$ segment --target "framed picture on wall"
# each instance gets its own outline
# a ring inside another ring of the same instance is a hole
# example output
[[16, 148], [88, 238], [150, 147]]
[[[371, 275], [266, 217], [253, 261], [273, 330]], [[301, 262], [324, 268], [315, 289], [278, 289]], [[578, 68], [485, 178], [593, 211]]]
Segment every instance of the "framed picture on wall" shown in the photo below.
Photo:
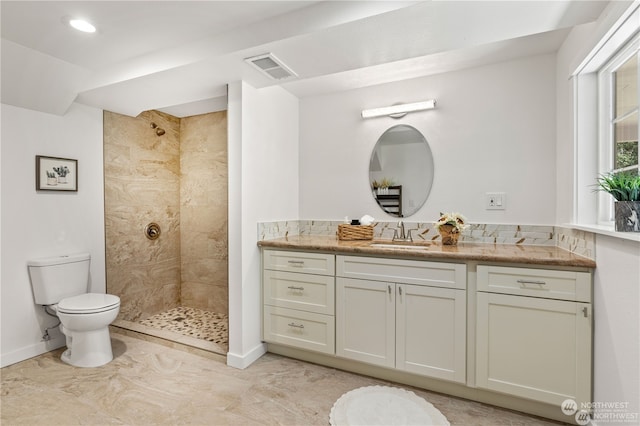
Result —
[[78, 160], [36, 155], [36, 190], [39, 191], [49, 190], [54, 191], [73, 191], [77, 192], [78, 188]]

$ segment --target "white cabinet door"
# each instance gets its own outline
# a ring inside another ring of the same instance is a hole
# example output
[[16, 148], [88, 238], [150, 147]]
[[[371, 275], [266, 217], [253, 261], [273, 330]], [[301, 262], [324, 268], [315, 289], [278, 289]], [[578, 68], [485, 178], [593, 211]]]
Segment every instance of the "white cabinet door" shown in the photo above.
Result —
[[418, 374], [462, 383], [466, 383], [466, 291], [460, 290], [401, 284], [397, 284], [396, 293], [396, 368]]
[[585, 303], [479, 292], [477, 296], [477, 386], [509, 394], [552, 404], [560, 404], [566, 399], [573, 399], [579, 402], [591, 401], [591, 304]]
[[360, 280], [338, 277], [336, 281], [336, 354], [342, 357], [388, 367], [395, 367], [395, 288], [394, 284], [376, 281]]

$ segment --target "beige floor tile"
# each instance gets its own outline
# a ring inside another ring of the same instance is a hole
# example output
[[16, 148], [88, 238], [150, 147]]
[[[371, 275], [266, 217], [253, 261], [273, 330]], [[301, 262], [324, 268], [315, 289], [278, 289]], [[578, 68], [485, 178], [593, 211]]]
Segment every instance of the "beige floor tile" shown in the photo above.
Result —
[[[379, 384], [397, 386], [380, 380], [270, 354], [264, 356], [247, 369], [239, 370], [226, 366], [223, 362], [122, 334], [113, 331], [112, 337], [115, 359], [101, 368], [76, 368], [65, 364], [59, 359], [61, 349], [3, 368], [0, 423], [4, 426], [21, 425], [283, 425], [328, 425], [328, 416], [333, 403], [345, 392], [363, 386]], [[405, 386], [440, 409], [453, 425], [522, 425], [549, 426], [557, 423], [498, 408]]]

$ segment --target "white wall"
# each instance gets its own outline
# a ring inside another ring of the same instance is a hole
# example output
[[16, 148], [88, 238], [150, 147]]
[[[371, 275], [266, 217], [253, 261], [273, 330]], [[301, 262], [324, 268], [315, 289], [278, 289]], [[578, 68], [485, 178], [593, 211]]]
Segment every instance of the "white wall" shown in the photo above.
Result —
[[[595, 244], [596, 268], [594, 276], [594, 402], [613, 402], [630, 403], [625, 412], [631, 414], [640, 412], [640, 243], [601, 235], [597, 235]], [[557, 82], [558, 125], [557, 130], [557, 223], [568, 223], [578, 214], [574, 209], [574, 177], [577, 171], [575, 159], [579, 150], [584, 148], [579, 136], [576, 147], [574, 143], [573, 99], [574, 95], [573, 84], [569, 77], [630, 4], [627, 2], [611, 2], [597, 22], [573, 29], [558, 53]], [[603, 421], [608, 425], [623, 425], [629, 422]], [[586, 212], [579, 212], [582, 217]], [[578, 167], [585, 165], [581, 162]]]
[[[5, 366], [62, 346], [64, 342], [57, 329], [51, 335], [55, 338], [47, 343], [41, 341], [44, 328], [55, 325], [56, 319], [46, 316], [34, 302], [26, 264], [28, 259], [81, 251], [89, 252], [92, 257], [90, 276], [90, 291], [105, 292], [105, 258], [103, 184], [102, 111], [74, 103], [64, 116], [51, 115], [2, 104], [1, 153], [1, 188], [2, 200], [1, 223], [2, 234], [1, 249], [1, 365]], [[35, 155], [42, 155], [78, 159], [78, 193], [36, 192], [35, 187]]]
[[596, 258], [597, 266], [594, 279], [594, 401], [611, 401], [629, 403], [626, 412], [640, 414], [640, 243], [632, 241], [597, 235], [596, 241]]
[[279, 87], [256, 89], [244, 83], [237, 82], [229, 86], [228, 122], [229, 126], [229, 350], [226, 363], [237, 368], [245, 368], [267, 350], [261, 340], [261, 301], [260, 252], [257, 246], [257, 222], [293, 219], [298, 219], [298, 99]]
[[[409, 221], [435, 221], [440, 211], [458, 211], [466, 215], [471, 222], [494, 223], [555, 224], [555, 54], [532, 57], [449, 73], [304, 99], [300, 103], [300, 214], [303, 219], [311, 218], [340, 220], [346, 215], [358, 218], [367, 212], [380, 220], [394, 220], [376, 205], [369, 191], [368, 170], [370, 155], [379, 136], [392, 125], [407, 124], [415, 127], [424, 134], [433, 152], [435, 173], [432, 191], [425, 205]], [[364, 120], [360, 117], [361, 109], [431, 99], [438, 101], [435, 110], [410, 114], [399, 120], [387, 117]], [[507, 192], [507, 209], [503, 211], [485, 210], [485, 192]]]

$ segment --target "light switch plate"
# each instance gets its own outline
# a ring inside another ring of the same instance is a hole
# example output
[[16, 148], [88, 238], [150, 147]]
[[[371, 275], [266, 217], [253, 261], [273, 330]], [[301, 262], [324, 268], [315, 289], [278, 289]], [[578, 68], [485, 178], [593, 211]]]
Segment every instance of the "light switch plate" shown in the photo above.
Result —
[[506, 193], [502, 192], [486, 192], [486, 201], [485, 206], [487, 210], [505, 210], [506, 206]]

